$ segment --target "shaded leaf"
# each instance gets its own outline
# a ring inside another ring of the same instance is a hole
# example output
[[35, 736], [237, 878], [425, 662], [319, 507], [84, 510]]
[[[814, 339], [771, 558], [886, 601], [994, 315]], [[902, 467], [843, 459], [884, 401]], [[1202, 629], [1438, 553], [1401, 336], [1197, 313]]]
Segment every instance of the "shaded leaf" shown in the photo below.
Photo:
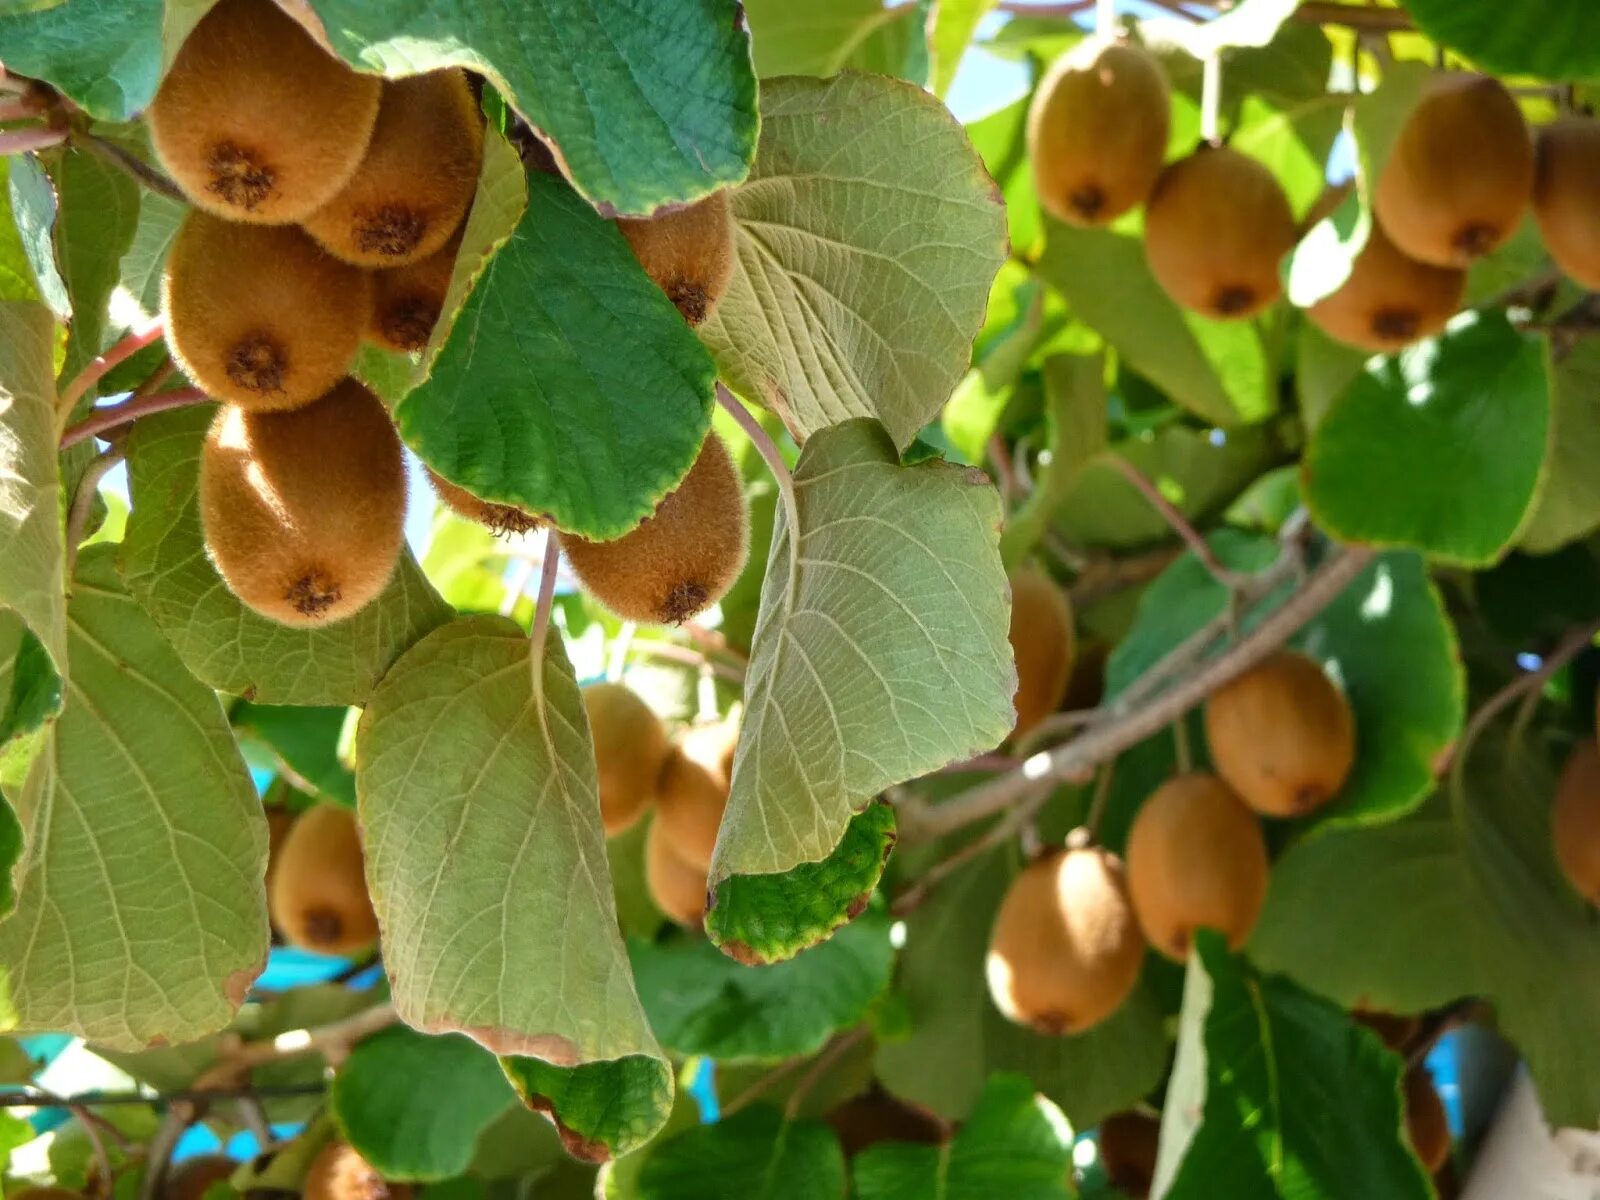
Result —
[[638, 1200], [842, 1200], [847, 1191], [844, 1155], [833, 1130], [819, 1120], [787, 1121], [775, 1107], [755, 1104], [720, 1122], [689, 1130], [653, 1149], [638, 1176], [637, 1191]]
[[119, 263], [134, 237], [140, 214], [140, 187], [128, 174], [85, 152], [66, 152], [56, 159], [53, 172], [60, 203], [54, 226], [54, 245], [73, 311], [63, 375], [69, 379], [101, 352], [108, 332], [116, 332], [107, 312], [112, 293], [119, 280]]
[[1600, 81], [1600, 12], [1584, 0], [1549, 0], [1535, 7], [1499, 5], [1490, 0], [1408, 0], [1407, 9], [1423, 32], [1439, 43], [1479, 63], [1483, 68], [1502, 74], [1534, 75], [1558, 81]]
[[1516, 540], [1519, 547], [1535, 554], [1547, 553], [1600, 527], [1600, 473], [1593, 468], [1600, 459], [1600, 345], [1592, 339], [1582, 339], [1554, 365], [1551, 377], [1551, 446], [1549, 459], [1531, 514]]

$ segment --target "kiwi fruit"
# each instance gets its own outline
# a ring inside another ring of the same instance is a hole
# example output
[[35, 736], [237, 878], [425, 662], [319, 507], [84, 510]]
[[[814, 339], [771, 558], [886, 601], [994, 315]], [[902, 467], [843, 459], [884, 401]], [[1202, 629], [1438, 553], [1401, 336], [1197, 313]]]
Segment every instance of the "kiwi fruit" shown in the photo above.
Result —
[[1408, 1141], [1427, 1172], [1431, 1175], [1439, 1171], [1449, 1157], [1451, 1142], [1448, 1120], [1442, 1101], [1426, 1069], [1417, 1065], [1406, 1072], [1403, 1084], [1405, 1129]]
[[1205, 706], [1205, 728], [1211, 756], [1218, 773], [1249, 807], [1268, 817], [1303, 816], [1331, 800], [1343, 786], [1355, 760], [1355, 726], [1349, 702], [1314, 660], [1293, 651], [1279, 651], [1217, 690]]
[[175, 182], [196, 206], [234, 221], [282, 224], [301, 220], [328, 201], [351, 178], [366, 151], [379, 111], [382, 80], [356, 73], [324, 49], [273, 0], [221, 0], [208, 11], [182, 45], [145, 116], [154, 151]]
[[1592, 904], [1600, 904], [1600, 746], [1591, 738], [1579, 743], [1568, 757], [1558, 781], [1551, 817], [1552, 837], [1558, 864], [1573, 888]]
[[655, 905], [677, 924], [691, 927], [698, 926], [703, 919], [707, 907], [708, 871], [684, 860], [662, 829], [660, 819], [652, 820], [646, 834], [645, 877], [647, 888]]
[[893, 1096], [874, 1080], [866, 1091], [835, 1106], [823, 1115], [822, 1120], [833, 1129], [847, 1158], [852, 1158], [869, 1147], [886, 1142], [919, 1145], [940, 1145], [948, 1134], [946, 1124], [933, 1114]]
[[612, 541], [593, 542], [569, 533], [560, 536], [560, 545], [581, 584], [597, 601], [623, 619], [652, 624], [678, 624], [702, 612], [726, 593], [742, 570], [748, 550], [748, 511], [739, 474], [721, 437], [709, 432], [696, 460], [677, 487], [634, 529]]
[[461, 224], [473, 199], [483, 154], [484, 122], [466, 75], [452, 68], [385, 82], [377, 119], [365, 156], [345, 185], [324, 205], [304, 219], [305, 229], [331, 253], [349, 263], [365, 267], [394, 267], [416, 262], [442, 249]]
[[1533, 212], [1545, 246], [1558, 267], [1571, 279], [1590, 290], [1600, 289], [1600, 214], [1597, 210], [1597, 199], [1600, 195], [1600, 120], [1570, 115], [1540, 129], [1535, 145], [1535, 171], [1532, 195]]
[[443, 309], [461, 243], [459, 230], [444, 246], [416, 262], [407, 265], [377, 270], [372, 273], [372, 306], [365, 337], [373, 343], [400, 352], [417, 352], [427, 346]]
[[1358, 255], [1344, 284], [1306, 310], [1307, 317], [1326, 334], [1340, 342], [1377, 353], [1389, 352], [1441, 331], [1461, 305], [1466, 285], [1466, 272], [1457, 268], [1436, 266], [1411, 259], [1398, 250], [1375, 222], [1365, 245]]
[[1146, 948], [1130, 903], [1121, 860], [1104, 848], [1089, 846], [1051, 851], [1027, 866], [1012, 882], [1003, 899], [992, 930], [985, 965], [988, 986], [994, 1004], [1006, 1018], [1047, 1035], [1079, 1034], [1111, 1016], [1137, 985]]
[[1013, 701], [1017, 717], [1012, 733], [1015, 738], [1025, 734], [1060, 706], [1071, 678], [1075, 654], [1074, 618], [1066, 594], [1045, 572], [1025, 566], [1010, 573], [1012, 607], [1008, 634], [1016, 666], [1017, 686]]
[[655, 824], [684, 861], [702, 870], [709, 868], [730, 790], [733, 760], [737, 745], [738, 727], [733, 721], [726, 721], [690, 728], [679, 735], [666, 755], [656, 785], [657, 816]]
[[1145, 219], [1145, 251], [1148, 264], [1159, 284], [1176, 303], [1201, 315], [1217, 319], [1243, 319], [1261, 312], [1281, 296], [1279, 264], [1297, 240], [1296, 224], [1287, 197], [1273, 174], [1254, 158], [1229, 148], [1203, 145], [1193, 153], [1163, 169], [1147, 203]]
[[346, 1142], [335, 1140], [328, 1143], [312, 1160], [303, 1183], [303, 1200], [411, 1200], [414, 1189], [408, 1184], [387, 1181]]
[[323, 954], [347, 955], [367, 949], [378, 939], [379, 929], [366, 886], [360, 834], [354, 812], [339, 805], [320, 802], [299, 815], [285, 840], [267, 900], [273, 924], [291, 944]]
[[464, 519], [483, 525], [497, 536], [512, 536], [526, 533], [540, 526], [540, 520], [525, 510], [513, 505], [483, 500], [440, 476], [430, 468], [425, 468], [426, 474], [440, 502]]
[[294, 814], [287, 808], [275, 805], [266, 808], [265, 813], [269, 835], [269, 852], [265, 875], [265, 885], [269, 889], [284, 842], [295, 820]]
[[1442, 267], [1465, 267], [1502, 244], [1514, 232], [1528, 206], [1534, 182], [1534, 150], [1526, 124], [1513, 96], [1495, 79], [1467, 74], [1448, 74], [1439, 79], [1403, 122], [1378, 179], [1373, 201], [1376, 218], [1396, 247], [1411, 258]]
[[1027, 139], [1037, 196], [1044, 210], [1058, 219], [1079, 226], [1105, 225], [1145, 200], [1161, 171], [1169, 134], [1170, 99], [1166, 78], [1157, 60], [1143, 48], [1127, 41], [1089, 38], [1055, 61], [1036, 89], [1028, 116]]
[[312, 405], [286, 413], [253, 413], [226, 406], [218, 410], [201, 451], [200, 506], [206, 549], [230, 590], [248, 607], [263, 616], [293, 627], [326, 624], [351, 616], [380, 594], [393, 572], [402, 547], [406, 500], [406, 480], [400, 444], [381, 401], [354, 380], [347, 380]]
[[1132, 1110], [1112, 1114], [1103, 1120], [1097, 1130], [1096, 1139], [1099, 1163], [1110, 1185], [1135, 1200], [1146, 1200], [1153, 1185], [1159, 1145], [1160, 1121], [1156, 1117]]
[[689, 205], [644, 218], [619, 218], [617, 225], [644, 270], [693, 327], [709, 319], [732, 278], [735, 256], [735, 231], [728, 190], [714, 192]]
[[203, 1154], [191, 1157], [174, 1164], [167, 1173], [162, 1188], [163, 1200], [202, 1200], [212, 1184], [229, 1182], [239, 1163], [223, 1154]]
[[1180, 961], [1188, 956], [1196, 930], [1207, 927], [1224, 935], [1231, 949], [1240, 949], [1252, 931], [1264, 903], [1268, 876], [1268, 857], [1264, 837], [1254, 814], [1220, 781], [1208, 774], [1192, 773], [1169, 780], [1144, 801], [1131, 827], [1126, 848], [1128, 889], [1145, 938], [1161, 953]]
[[653, 711], [635, 692], [620, 683], [598, 682], [581, 689], [597, 763], [599, 800], [602, 822], [608, 837], [617, 835], [634, 825], [651, 801], [669, 749], [667, 731]]
[[346, 374], [359, 347], [371, 307], [372, 284], [368, 275], [327, 255], [297, 227], [239, 224], [192, 209], [173, 240], [161, 284], [168, 345], [177, 363], [209, 395], [253, 412], [299, 408], [327, 392]]

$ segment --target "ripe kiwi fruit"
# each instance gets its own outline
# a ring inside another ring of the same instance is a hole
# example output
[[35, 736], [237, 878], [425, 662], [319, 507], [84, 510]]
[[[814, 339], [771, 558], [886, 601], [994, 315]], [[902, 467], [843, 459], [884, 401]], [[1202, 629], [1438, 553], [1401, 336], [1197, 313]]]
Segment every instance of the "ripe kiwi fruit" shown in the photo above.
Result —
[[1348, 700], [1313, 659], [1291, 651], [1279, 651], [1214, 692], [1205, 707], [1205, 726], [1211, 756], [1218, 773], [1248, 806], [1267, 817], [1303, 816], [1331, 800], [1347, 778], [1355, 759], [1355, 726]]
[[993, 1003], [1006, 1018], [1048, 1035], [1078, 1034], [1106, 1019], [1119, 1008], [1139, 981], [1145, 945], [1132, 909], [1120, 859], [1103, 848], [1088, 846], [1050, 851], [1025, 868], [1010, 885], [995, 919], [986, 959], [986, 976]]
[[370, 314], [372, 285], [368, 275], [329, 256], [297, 227], [238, 224], [195, 209], [187, 215], [172, 244], [161, 285], [168, 345], [180, 366], [208, 395], [255, 412], [302, 407], [328, 391], [348, 372]]
[[665, 757], [656, 785], [657, 816], [654, 823], [684, 861], [700, 869], [709, 868], [730, 790], [733, 760], [738, 738], [738, 726], [730, 720], [690, 728], [679, 735]]
[[1448, 1120], [1442, 1101], [1426, 1069], [1420, 1065], [1406, 1071], [1403, 1084], [1405, 1129], [1408, 1141], [1427, 1172], [1432, 1175], [1442, 1168], [1449, 1156], [1451, 1141]]
[[1278, 264], [1297, 241], [1297, 228], [1289, 202], [1275, 176], [1257, 160], [1230, 148], [1205, 145], [1163, 170], [1146, 205], [1145, 250], [1149, 267], [1163, 289], [1179, 305], [1214, 319], [1243, 319], [1257, 314], [1278, 299], [1282, 290]]
[[1350, 275], [1336, 291], [1307, 308], [1307, 317], [1325, 333], [1341, 342], [1377, 353], [1392, 351], [1441, 331], [1461, 305], [1467, 280], [1464, 270], [1419, 262], [1401, 253], [1374, 222], [1367, 243], [1355, 258]]
[[352, 379], [345, 381], [312, 405], [286, 413], [252, 413], [226, 406], [217, 411], [202, 450], [200, 472], [201, 515], [207, 551], [232, 593], [257, 613], [287, 625], [306, 626], [331, 623], [353, 615], [381, 592], [395, 569], [403, 541], [406, 483], [400, 443], [378, 398]]
[[464, 519], [483, 525], [495, 534], [509, 536], [522, 534], [539, 527], [539, 519], [526, 511], [513, 505], [483, 500], [440, 476], [430, 468], [425, 468], [427, 477], [441, 503]]
[[379, 78], [357, 74], [323, 48], [273, 0], [222, 0], [209, 10], [182, 45], [146, 114], [153, 149], [171, 176], [194, 204], [229, 220], [278, 224], [299, 221], [328, 201], [353, 175], [365, 152], [378, 115], [382, 84]]
[[617, 224], [642, 268], [673, 303], [692, 327], [709, 319], [732, 278], [735, 256], [735, 233], [728, 190], [717, 191], [692, 204], [647, 218], [620, 218]]
[[286, 839], [267, 899], [273, 924], [293, 945], [324, 954], [346, 955], [366, 949], [377, 940], [379, 931], [365, 881], [363, 856], [356, 816], [350, 809], [332, 803], [318, 803], [298, 816]]
[[400, 352], [417, 352], [426, 347], [441, 314], [461, 244], [459, 230], [444, 246], [416, 262], [407, 265], [377, 270], [372, 273], [373, 302], [366, 332], [367, 339], [375, 344]]
[[1592, 904], [1600, 904], [1600, 748], [1592, 737], [1577, 745], [1570, 754], [1560, 776], [1551, 813], [1552, 838], [1559, 867], [1575, 890]]
[[347, 1143], [337, 1140], [328, 1143], [315, 1157], [308, 1168], [303, 1184], [303, 1200], [410, 1200], [414, 1189], [408, 1184], [387, 1181]]
[[1567, 116], [1541, 129], [1535, 143], [1535, 172], [1532, 196], [1533, 212], [1545, 246], [1558, 267], [1570, 278], [1590, 290], [1600, 289], [1600, 214], [1597, 210], [1597, 199], [1600, 195], [1600, 121], [1587, 117]]
[[621, 683], [598, 682], [581, 689], [597, 763], [599, 800], [602, 821], [608, 837], [621, 833], [633, 825], [651, 802], [670, 746], [666, 729], [648, 705], [633, 691]]
[[1014, 738], [1025, 734], [1060, 706], [1071, 678], [1075, 654], [1075, 636], [1073, 614], [1065, 593], [1045, 572], [1025, 566], [1010, 573], [1012, 608], [1008, 635], [1016, 664], [1017, 686], [1013, 701], [1017, 716], [1013, 731]]
[[1099, 1163], [1111, 1186], [1135, 1200], [1145, 1200], [1153, 1184], [1159, 1144], [1160, 1122], [1158, 1118], [1139, 1112], [1130, 1110], [1109, 1115], [1099, 1125], [1096, 1136]]
[[664, 834], [659, 818], [652, 821], [646, 835], [645, 875], [647, 888], [653, 901], [660, 910], [678, 924], [692, 927], [701, 924], [707, 906], [707, 871], [685, 860], [674, 847], [669, 837]]
[[677, 486], [641, 524], [614, 541], [594, 542], [564, 533], [559, 542], [580, 582], [594, 598], [622, 619], [654, 624], [681, 623], [704, 610], [725, 595], [743, 568], [748, 548], [748, 512], [741, 481], [723, 440], [710, 432], [692, 466]]
[[1167, 80], [1157, 60], [1143, 48], [1126, 41], [1089, 38], [1055, 61], [1036, 89], [1028, 117], [1027, 139], [1037, 195], [1044, 210], [1061, 221], [1081, 226], [1105, 225], [1145, 200], [1160, 173], [1168, 139], [1170, 102]]
[[394, 267], [416, 262], [440, 250], [460, 226], [474, 195], [483, 152], [484, 121], [464, 72], [451, 68], [386, 82], [372, 138], [359, 167], [332, 199], [304, 220], [305, 227], [331, 254], [360, 267]]
[[1529, 204], [1534, 178], [1534, 151], [1526, 125], [1514, 98], [1495, 79], [1467, 74], [1444, 75], [1418, 103], [1399, 130], [1379, 177], [1374, 195], [1375, 216], [1397, 248], [1411, 258], [1442, 267], [1465, 267], [1502, 244], [1515, 230]]
[[162, 1187], [163, 1200], [202, 1200], [213, 1183], [226, 1183], [239, 1165], [236, 1161], [222, 1154], [201, 1154], [177, 1162], [168, 1172]]

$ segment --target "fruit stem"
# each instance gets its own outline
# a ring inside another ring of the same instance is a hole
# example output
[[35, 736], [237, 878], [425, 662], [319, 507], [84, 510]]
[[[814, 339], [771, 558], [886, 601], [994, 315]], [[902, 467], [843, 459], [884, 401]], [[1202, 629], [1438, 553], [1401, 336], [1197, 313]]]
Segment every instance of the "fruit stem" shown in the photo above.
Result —
[[81, 398], [112, 369], [161, 337], [164, 331], [163, 321], [158, 317], [143, 325], [130, 330], [124, 337], [93, 360], [60, 391], [56, 409], [58, 424], [64, 424]]
[[62, 435], [60, 446], [64, 449], [114, 428], [133, 422], [142, 417], [171, 409], [213, 402], [212, 397], [196, 388], [181, 388], [139, 397], [114, 406], [94, 410], [81, 421], [67, 428]]
[[530, 661], [535, 695], [541, 694], [543, 687], [543, 661], [560, 558], [560, 550], [555, 537], [547, 535], [534, 617], [530, 637]]
[[1098, 842], [1100, 828], [1108, 803], [1114, 776], [1116, 759], [1112, 758], [1101, 767], [1083, 827], [1087, 832], [1090, 845]]
[[1221, 96], [1221, 64], [1222, 52], [1220, 48], [1215, 48], [1203, 58], [1203, 66], [1200, 123], [1200, 136], [1203, 143], [1214, 146], [1219, 145], [1219, 119]]
[[1173, 723], [1172, 727], [1175, 749], [1175, 760], [1177, 769], [1180, 774], [1188, 774], [1192, 771], [1193, 761], [1186, 716], [1179, 716]]
[[98, 456], [90, 462], [80, 479], [69, 510], [65, 531], [65, 571], [70, 580], [78, 552], [101, 480], [124, 457], [120, 451], [113, 449]]
[[67, 139], [66, 131], [47, 127], [36, 127], [0, 133], [0, 156], [7, 156], [46, 149], [60, 144]]
[[756, 418], [720, 381], [716, 386], [717, 400], [741, 427], [766, 462], [780, 490], [786, 519], [791, 565], [790, 576], [792, 581], [798, 574], [798, 541], [800, 533], [797, 504], [792, 476], [778, 448]]
[[168, 177], [120, 145], [80, 129], [74, 129], [67, 134], [72, 146], [86, 151], [127, 174], [143, 187], [168, 199], [187, 203], [186, 198], [180, 188]]
[[1217, 583], [1232, 593], [1240, 589], [1244, 581], [1242, 576], [1226, 567], [1216, 556], [1212, 548], [1178, 508], [1162, 494], [1158, 486], [1127, 459], [1119, 455], [1110, 455], [1107, 461], [1118, 469], [1178, 535], [1195, 555]]

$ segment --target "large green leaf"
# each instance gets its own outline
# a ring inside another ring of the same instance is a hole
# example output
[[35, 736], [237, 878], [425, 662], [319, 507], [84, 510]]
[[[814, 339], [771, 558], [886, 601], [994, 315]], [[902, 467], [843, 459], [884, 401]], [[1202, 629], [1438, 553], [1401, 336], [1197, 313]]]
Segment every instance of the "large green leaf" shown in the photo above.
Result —
[[1600, 11], [1586, 0], [1547, 0], [1537, 5], [1508, 5], [1491, 0], [1408, 0], [1406, 7], [1425, 34], [1488, 69], [1501, 74], [1536, 75], [1557, 81], [1600, 81]]
[[5, 178], [8, 185], [6, 198], [9, 220], [0, 220], [0, 299], [40, 299], [64, 322], [72, 316], [72, 304], [56, 258], [53, 232], [58, 208], [55, 186], [36, 155], [23, 154], [0, 161], [0, 178]]
[[972, 340], [983, 319], [988, 290], [1006, 252], [1004, 213], [999, 196], [958, 123], [934, 97], [919, 88], [883, 77], [846, 74], [826, 81], [792, 76], [763, 85], [761, 142], [750, 180], [734, 194], [738, 259], [728, 291], [701, 333], [733, 389], [779, 413], [798, 440], [849, 417], [875, 416], [904, 447], [937, 413], [968, 365]]
[[1535, 554], [1545, 554], [1600, 527], [1600, 472], [1593, 469], [1600, 460], [1600, 342], [1586, 337], [1555, 363], [1552, 374], [1551, 443], [1550, 456], [1534, 507], [1518, 538], [1518, 547]]
[[939, 96], [947, 96], [963, 56], [981, 20], [995, 5], [996, 0], [943, 0], [935, 6], [930, 36], [933, 71], [932, 91]]
[[361, 704], [396, 657], [424, 634], [451, 615], [405, 550], [394, 578], [376, 600], [351, 618], [324, 628], [294, 630], [246, 609], [228, 590], [205, 553], [197, 497], [199, 454], [213, 410], [202, 405], [144, 418], [134, 428], [126, 444], [133, 509], [122, 545], [121, 566], [129, 588], [169, 638], [190, 671], [215, 689], [270, 704]]
[[599, 814], [594, 757], [576, 683], [559, 638], [551, 634], [541, 663], [531, 662], [529, 641], [513, 622], [492, 616], [457, 619], [424, 638], [391, 668], [368, 702], [357, 739], [357, 777], [369, 886], [383, 931], [385, 965], [402, 1019], [423, 1032], [461, 1031], [505, 1059], [505, 1069], [527, 1104], [551, 1113], [574, 1152], [596, 1159], [623, 1152], [648, 1139], [671, 1108], [670, 1076], [634, 990], [618, 928]]
[[752, 1106], [720, 1122], [688, 1130], [653, 1149], [638, 1176], [636, 1190], [637, 1200], [840, 1200], [846, 1193], [846, 1170], [843, 1152], [834, 1131], [818, 1120], [788, 1120], [777, 1109], [765, 1104]]
[[339, 745], [349, 709], [343, 706], [271, 706], [244, 702], [235, 706], [230, 715], [235, 728], [259, 738], [271, 748], [280, 763], [280, 774], [292, 774], [294, 785], [323, 799], [353, 808], [355, 803], [355, 787], [352, 771], [339, 757]]
[[[886, 6], [879, 0], [818, 0], [799, 7], [787, 0], [745, 0], [744, 6], [750, 29], [756, 71], [764, 79], [788, 75], [834, 76], [846, 68], [912, 77], [905, 69], [916, 58], [911, 43], [923, 40], [923, 23], [917, 20], [919, 3]], [[925, 77], [927, 57], [925, 47], [920, 56]]]
[[268, 935], [263, 882], [268, 836], [255, 791], [216, 696], [192, 677], [116, 577], [110, 545], [85, 549], [74, 580], [67, 636], [70, 669], [66, 705], [18, 798], [28, 840], [17, 909], [0, 930], [0, 1026], [71, 1032], [127, 1050], [159, 1039], [180, 1043], [225, 1025], [266, 961]]
[[133, 236], [119, 264], [120, 285], [146, 318], [153, 317], [161, 311], [161, 288], [164, 264], [172, 243], [188, 211], [188, 205], [153, 192], [144, 190], [140, 196], [138, 217]]
[[119, 262], [131, 244], [139, 220], [140, 188], [129, 175], [97, 158], [81, 152], [67, 152], [56, 159], [53, 172], [59, 203], [54, 232], [55, 251], [74, 311], [63, 374], [69, 378], [98, 355], [110, 330], [107, 307], [119, 278]]
[[96, 118], [121, 122], [133, 119], [153, 98], [163, 67], [162, 27], [164, 0], [119, 0], [115, 3], [68, 3], [8, 5], [9, 11], [0, 17], [0, 45], [5, 45], [5, 60], [8, 70], [50, 82]]

